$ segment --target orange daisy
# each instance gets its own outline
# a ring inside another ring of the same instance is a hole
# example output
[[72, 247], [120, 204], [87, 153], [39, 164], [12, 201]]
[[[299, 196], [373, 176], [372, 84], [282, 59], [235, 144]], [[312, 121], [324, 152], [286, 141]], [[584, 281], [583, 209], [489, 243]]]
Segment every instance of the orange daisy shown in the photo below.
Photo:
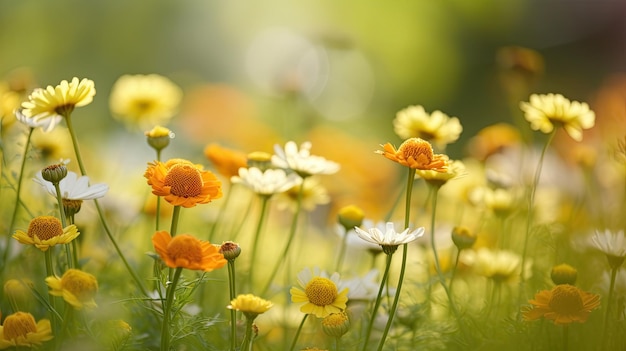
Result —
[[204, 150], [204, 154], [210, 162], [211, 161], [218, 173], [229, 179], [233, 176], [237, 176], [240, 168], [247, 166], [247, 158], [245, 153], [223, 147], [215, 143], [213, 143], [206, 146]]
[[586, 292], [572, 285], [566, 284], [556, 285], [552, 290], [543, 290], [536, 294], [534, 300], [528, 301], [533, 305], [523, 312], [523, 316], [526, 321], [536, 320], [542, 317], [551, 320], [556, 324], [568, 324], [574, 322], [584, 323], [592, 311], [600, 306], [600, 297], [599, 295]]
[[164, 163], [157, 161], [150, 163], [144, 175], [147, 180], [148, 184], [152, 186], [152, 193], [158, 196], [162, 196], [170, 203], [175, 206], [180, 206], [188, 208], [201, 204], [207, 203], [222, 196], [221, 183], [213, 173], [209, 171], [204, 171], [201, 166], [183, 159], [171, 159]]
[[219, 248], [206, 241], [202, 241], [190, 235], [186, 234], [177, 235], [173, 238], [167, 231], [157, 231], [152, 238], [152, 241], [155, 249], [167, 266], [173, 268], [185, 268], [193, 270], [201, 270], [207, 272], [223, 267], [227, 262], [222, 253], [219, 252]]
[[429, 142], [420, 138], [409, 138], [402, 143], [398, 149], [389, 143], [382, 145], [383, 150], [377, 150], [376, 153], [380, 154], [388, 159], [410, 168], [421, 170], [432, 170], [440, 172], [446, 172], [448, 164], [448, 156], [441, 154], [434, 154], [432, 146]]

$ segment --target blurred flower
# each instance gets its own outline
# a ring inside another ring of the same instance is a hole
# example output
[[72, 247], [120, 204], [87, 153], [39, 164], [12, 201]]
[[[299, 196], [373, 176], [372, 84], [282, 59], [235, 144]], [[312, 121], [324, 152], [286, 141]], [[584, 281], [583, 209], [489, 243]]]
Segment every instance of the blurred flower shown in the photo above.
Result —
[[45, 132], [49, 132], [54, 129], [54, 127], [62, 120], [62, 116], [58, 115], [54, 115], [47, 118], [40, 119], [32, 118], [28, 117], [24, 114], [23, 109], [15, 109], [15, 116], [18, 121], [30, 128], [41, 128]]
[[450, 180], [465, 175], [465, 167], [462, 161], [457, 160], [451, 161], [446, 159], [445, 164], [442, 168], [436, 170], [430, 169], [416, 169], [415, 176], [424, 179], [428, 183], [440, 187], [445, 184]]
[[384, 229], [377, 227], [372, 227], [366, 230], [356, 227], [354, 228], [358, 236], [362, 239], [369, 242], [383, 246], [396, 246], [409, 243], [424, 235], [424, 227], [418, 228], [412, 231], [408, 228], [401, 232], [396, 232], [393, 222], [386, 222]]
[[[108, 185], [101, 183], [90, 185], [88, 176], [79, 176], [76, 172], [68, 171], [66, 177], [59, 182], [59, 186], [62, 199], [73, 200], [89, 200], [101, 198], [106, 194], [109, 189]], [[43, 179], [41, 172], [38, 172], [33, 180], [40, 185], [51, 195], [56, 198], [57, 195], [55, 186], [50, 182]]]
[[618, 269], [623, 263], [626, 256], [626, 238], [623, 230], [615, 231], [606, 230], [603, 232], [597, 230], [591, 238], [591, 246], [597, 249], [605, 254], [612, 269]]
[[182, 159], [171, 159], [164, 163], [157, 161], [149, 164], [144, 176], [147, 180], [148, 184], [152, 186], [152, 193], [158, 196], [162, 196], [170, 203], [175, 206], [180, 206], [188, 208], [201, 204], [207, 203], [222, 196], [221, 183], [211, 171], [202, 171], [202, 166], [193, 164], [189, 161]]
[[63, 229], [60, 220], [52, 216], [40, 216], [31, 220], [27, 233], [18, 229], [12, 237], [22, 244], [33, 245], [45, 253], [49, 248], [58, 244], [66, 244], [72, 241], [80, 234], [74, 224], [70, 225]]
[[324, 333], [330, 336], [338, 338], [342, 336], [349, 331], [350, 327], [350, 321], [347, 314], [344, 311], [339, 313], [333, 313], [323, 318], [322, 322], [321, 322]]
[[8, 83], [0, 80], [0, 115], [1, 125], [3, 128], [8, 126], [15, 122], [14, 111], [20, 106], [20, 102], [21, 98], [19, 93], [12, 90]]
[[486, 160], [489, 156], [499, 152], [505, 148], [518, 144], [521, 140], [521, 136], [518, 129], [506, 123], [496, 123], [482, 129], [468, 141], [468, 152], [470, 156], [479, 160], [482, 161]]
[[280, 145], [275, 145], [274, 149], [275, 153], [272, 157], [272, 163], [275, 167], [292, 170], [302, 177], [306, 177], [318, 174], [333, 174], [339, 171], [340, 165], [332, 161], [328, 161], [323, 157], [310, 154], [311, 142], [305, 142], [301, 144], [299, 149], [295, 142], [290, 141], [285, 144], [284, 150]]
[[333, 313], [338, 313], [344, 311], [346, 307], [348, 289], [344, 288], [340, 293], [337, 287], [339, 284], [339, 273], [334, 273], [329, 277], [325, 272], [321, 271], [317, 267], [312, 271], [309, 267], [298, 273], [298, 283], [303, 289], [293, 287], [290, 289], [291, 301], [298, 303], [302, 302], [306, 303], [300, 309], [301, 313], [312, 314], [319, 318], [323, 318]]
[[254, 295], [250, 294], [240, 294], [234, 299], [230, 301], [230, 305], [227, 306], [227, 308], [243, 312], [249, 319], [250, 316], [254, 317], [267, 311], [273, 306], [272, 302], [263, 299]]
[[364, 218], [364, 214], [363, 210], [359, 207], [355, 205], [349, 205], [343, 207], [339, 209], [338, 214], [338, 222], [343, 226], [348, 229], [360, 226], [362, 223]]
[[434, 111], [430, 115], [425, 111], [423, 106], [418, 105], [416, 106], [410, 106], [398, 112], [393, 122], [395, 132], [401, 139], [418, 138], [426, 140], [434, 144], [440, 149], [444, 149], [447, 145], [457, 141], [463, 129], [457, 117], [451, 117], [440, 111]]
[[22, 312], [15, 312], [5, 318], [3, 325], [0, 326], [0, 349], [14, 348], [19, 349], [23, 347], [35, 347], [40, 345], [45, 341], [51, 340], [53, 338], [50, 320], [44, 319], [36, 322], [34, 318], [30, 313]]
[[238, 174], [240, 168], [247, 166], [247, 158], [245, 153], [231, 149], [225, 148], [215, 143], [213, 143], [206, 146], [204, 150], [204, 154], [217, 170], [217, 172], [228, 179]]
[[73, 111], [75, 107], [79, 107], [87, 105], [91, 103], [96, 92], [93, 80], [85, 79], [80, 80], [74, 76], [71, 82], [64, 80], [57, 86], [49, 86], [45, 89], [38, 88], [33, 91], [28, 98], [27, 102], [22, 103], [23, 113], [26, 117], [38, 122], [45, 120], [50, 120], [46, 130], [52, 129], [58, 122], [58, 115], [65, 117]]
[[577, 277], [577, 270], [573, 267], [567, 264], [563, 263], [555, 266], [551, 269], [551, 279], [555, 285], [563, 284], [567, 284], [574, 285], [576, 281]]
[[427, 141], [419, 138], [411, 138], [404, 141], [397, 150], [389, 142], [382, 146], [384, 150], [377, 150], [376, 153], [380, 154], [388, 159], [410, 168], [424, 170], [432, 170], [442, 172], [446, 171], [445, 167], [447, 166], [448, 157], [446, 155], [438, 154], [434, 154], [431, 144]]
[[94, 300], [95, 296], [98, 291], [98, 284], [97, 279], [93, 275], [77, 269], [68, 269], [60, 278], [56, 276], [47, 277], [45, 280], [50, 289], [50, 294], [54, 296], [61, 296], [69, 304], [78, 310], [85, 308], [95, 308], [97, 306]]
[[[476, 253], [473, 267], [478, 274], [493, 280], [498, 283], [503, 282], [514, 282], [520, 277], [521, 269], [521, 256], [518, 255], [510, 251], [502, 250], [492, 250], [485, 248], [481, 248]], [[530, 269], [525, 269], [524, 272], [530, 273]], [[526, 265], [530, 266], [531, 264], [527, 259]], [[468, 258], [469, 255], [465, 255], [464, 258]]]
[[554, 322], [554, 324], [568, 324], [574, 322], [582, 323], [586, 321], [592, 311], [600, 306], [600, 297], [599, 295], [586, 292], [572, 285], [566, 284], [557, 285], [550, 290], [543, 290], [535, 295], [534, 299], [529, 301], [533, 306], [523, 311], [523, 318], [527, 321], [537, 320], [543, 317]]
[[453, 242], [459, 251], [462, 250], [471, 248], [474, 244], [476, 242], [477, 238], [476, 234], [470, 231], [467, 227], [459, 226], [455, 226], [451, 233], [451, 237]]
[[286, 191], [277, 194], [277, 208], [280, 210], [288, 209], [295, 212], [297, 207], [297, 200], [300, 192], [300, 188], [304, 187], [302, 191], [302, 209], [309, 211], [314, 210], [316, 206], [330, 203], [330, 197], [326, 189], [317, 177], [310, 177], [303, 182], [290, 188]]
[[114, 117], [124, 123], [128, 127], [138, 127], [143, 129], [158, 124], [165, 124], [173, 117], [177, 110], [183, 95], [182, 90], [167, 78], [156, 74], [151, 74], [147, 75], [123, 75], [114, 83], [109, 100], [109, 105]]
[[71, 138], [67, 128], [63, 126], [58, 126], [46, 133], [43, 129], [37, 129], [32, 133], [31, 143], [33, 147], [44, 160], [56, 160], [73, 158], [75, 154], [74, 153]]
[[247, 168], [243, 167], [238, 170], [238, 176], [233, 176], [230, 181], [234, 184], [241, 184], [248, 188], [257, 194], [267, 196], [284, 192], [302, 183], [302, 179], [294, 173], [287, 175], [283, 169], [268, 169], [262, 172], [259, 168], [253, 167]]
[[219, 248], [206, 241], [202, 241], [190, 235], [186, 234], [177, 235], [173, 239], [167, 231], [157, 231], [152, 238], [152, 242], [156, 251], [167, 266], [171, 268], [178, 268], [180, 267], [192, 270], [201, 270], [207, 272], [223, 267], [227, 262], [222, 253], [219, 252]]
[[520, 110], [524, 111], [526, 120], [530, 122], [532, 130], [539, 130], [544, 133], [551, 133], [555, 125], [560, 126], [562, 125], [566, 131], [575, 141], [582, 141], [582, 130], [592, 128], [595, 123], [595, 113], [590, 110], [587, 103], [581, 103], [577, 101], [570, 101], [560, 94], [554, 94], [540, 95], [534, 94], [530, 96], [530, 102], [520, 102]]
[[169, 145], [170, 141], [175, 135], [170, 129], [157, 125], [150, 130], [145, 132], [145, 136], [147, 137], [147, 141], [150, 146], [156, 150], [159, 151], [163, 149]]
[[505, 217], [507, 216], [517, 209], [519, 198], [518, 194], [511, 188], [507, 189], [501, 188], [497, 188], [493, 189], [485, 186], [474, 188], [470, 195], [471, 202], [476, 205], [482, 206], [491, 211], [497, 216]]
[[[348, 289], [348, 298], [350, 302], [355, 301], [371, 301], [375, 299], [379, 288], [379, 283], [375, 280], [380, 272], [376, 269], [372, 269], [363, 276], [350, 279], [342, 279], [339, 284], [338, 288], [339, 290]], [[395, 289], [390, 287], [390, 293], [393, 294]]]

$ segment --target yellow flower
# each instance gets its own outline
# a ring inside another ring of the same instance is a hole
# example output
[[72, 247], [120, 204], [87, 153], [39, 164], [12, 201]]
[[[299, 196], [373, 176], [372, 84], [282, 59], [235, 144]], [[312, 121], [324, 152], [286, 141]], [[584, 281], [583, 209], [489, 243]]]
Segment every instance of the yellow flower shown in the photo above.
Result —
[[148, 184], [152, 186], [152, 193], [158, 196], [162, 196], [170, 203], [175, 206], [180, 206], [188, 208], [201, 204], [207, 203], [222, 196], [221, 183], [211, 171], [203, 171], [201, 166], [182, 159], [171, 159], [164, 163], [157, 161], [150, 163], [144, 175], [147, 180]]
[[417, 106], [410, 106], [398, 112], [393, 122], [395, 132], [401, 139], [417, 138], [421, 138], [429, 141], [442, 150], [445, 146], [458, 140], [463, 129], [457, 117], [451, 117], [440, 111], [435, 111], [429, 115], [421, 105]]
[[563, 284], [567, 284], [574, 285], [576, 281], [577, 277], [577, 270], [573, 267], [564, 263], [554, 266], [551, 271], [551, 279], [555, 285]]
[[342, 312], [340, 313], [332, 313], [324, 318], [322, 321], [322, 328], [325, 333], [330, 336], [336, 337], [340, 337], [347, 333], [350, 328], [350, 322], [347, 313]]
[[534, 299], [529, 301], [532, 306], [526, 309], [523, 313], [524, 320], [529, 321], [536, 320], [542, 317], [551, 320], [556, 324], [568, 324], [574, 322], [584, 323], [592, 311], [600, 306], [600, 295], [590, 293], [568, 284], [556, 285], [552, 290], [543, 290], [536, 294]]
[[50, 294], [54, 296], [61, 296], [65, 301], [76, 309], [91, 308], [97, 307], [94, 298], [98, 290], [98, 283], [95, 276], [77, 269], [68, 269], [61, 277], [53, 276], [47, 277], [45, 280], [50, 289]]
[[206, 146], [204, 150], [204, 154], [207, 158], [214, 166], [217, 172], [228, 179], [238, 175], [239, 168], [246, 167], [247, 165], [247, 158], [245, 153], [223, 147], [215, 143], [213, 143]]
[[167, 78], [156, 74], [148, 75], [125, 75], [120, 77], [113, 85], [110, 97], [109, 104], [114, 117], [124, 123], [129, 127], [134, 127], [144, 128], [158, 124], [163, 124], [169, 121], [176, 113], [183, 95], [182, 90]]
[[276, 198], [277, 208], [280, 210], [288, 209], [295, 213], [297, 206], [297, 202], [301, 187], [303, 187], [302, 194], [302, 201], [301, 205], [303, 210], [312, 211], [319, 205], [324, 205], [330, 203], [330, 197], [326, 188], [322, 184], [320, 180], [317, 176], [310, 176], [303, 182], [290, 188], [286, 191], [276, 194]]
[[27, 233], [18, 229], [13, 236], [14, 239], [23, 244], [33, 245], [42, 251], [46, 251], [52, 246], [59, 244], [66, 244], [72, 241], [80, 234], [74, 224], [70, 225], [63, 229], [60, 220], [52, 216], [40, 216], [31, 220]]
[[169, 145], [171, 139], [175, 136], [173, 132], [167, 128], [157, 125], [149, 131], [145, 132], [147, 139], [148, 144], [156, 150], [158, 151], [163, 149]]
[[520, 102], [520, 110], [524, 111], [526, 120], [530, 123], [533, 130], [539, 130], [544, 133], [548, 133], [552, 132], [555, 126], [562, 126], [566, 131], [575, 141], [582, 141], [582, 130], [592, 128], [595, 123], [595, 113], [591, 111], [587, 103], [569, 100], [560, 94], [554, 94], [540, 95], [534, 94], [530, 96], [530, 102]]
[[468, 141], [468, 152], [470, 156], [479, 160], [484, 161], [490, 156], [503, 150], [502, 149], [516, 145], [521, 141], [521, 136], [518, 129], [506, 123], [496, 123], [482, 129], [473, 137]]
[[[31, 118], [37, 121], [48, 119], [53, 119], [60, 115], [66, 117], [77, 107], [85, 106], [92, 102], [93, 98], [96, 93], [94, 82], [86, 78], [79, 81], [75, 76], [70, 83], [64, 79], [58, 86], [49, 86], [45, 89], [40, 88], [33, 91], [26, 102], [22, 103], [23, 113], [27, 118]], [[48, 130], [52, 129], [55, 125], [49, 125]]]
[[4, 349], [18, 347], [33, 347], [41, 345], [45, 341], [51, 340], [53, 338], [50, 321], [45, 318], [36, 323], [34, 317], [29, 313], [21, 312], [17, 312], [6, 317], [2, 326], [0, 326], [0, 349]]
[[365, 217], [363, 209], [355, 205], [349, 205], [343, 207], [339, 209], [338, 214], [338, 221], [346, 230], [351, 229], [354, 227], [362, 226], [361, 225], [363, 222], [364, 217]]
[[432, 170], [442, 172], [446, 171], [448, 156], [440, 154], [434, 154], [431, 144], [427, 141], [419, 138], [411, 138], [404, 141], [397, 150], [394, 146], [389, 143], [382, 145], [383, 150], [377, 150], [376, 153], [380, 154], [388, 159], [410, 168], [422, 170]]
[[155, 249], [167, 266], [173, 268], [184, 268], [194, 270], [201, 270], [207, 272], [223, 267], [227, 262], [222, 253], [219, 252], [219, 248], [206, 241], [202, 241], [190, 235], [186, 234], [177, 235], [173, 239], [167, 231], [158, 231], [153, 235], [152, 240]]
[[243, 312], [246, 316], [254, 318], [256, 315], [261, 314], [269, 310], [273, 306], [272, 302], [263, 299], [254, 295], [250, 294], [241, 294], [234, 298], [227, 307], [227, 308]]
[[324, 273], [320, 273], [317, 269], [313, 272], [310, 270], [304, 270], [298, 274], [298, 282], [303, 289], [293, 287], [290, 289], [291, 301], [297, 303], [304, 302], [305, 304], [301, 306], [300, 311], [306, 314], [313, 314], [319, 318], [323, 318], [333, 313], [338, 313], [343, 312], [346, 308], [348, 289], [346, 288], [339, 292], [337, 287], [339, 282], [339, 274], [335, 273], [329, 277]]
[[423, 179], [430, 184], [438, 186], [442, 186], [450, 180], [461, 176], [465, 174], [465, 167], [462, 161], [454, 160], [456, 161], [445, 160], [446, 165], [438, 170], [433, 170], [429, 169], [425, 170], [420, 169], [416, 169], [416, 173], [415, 176]]

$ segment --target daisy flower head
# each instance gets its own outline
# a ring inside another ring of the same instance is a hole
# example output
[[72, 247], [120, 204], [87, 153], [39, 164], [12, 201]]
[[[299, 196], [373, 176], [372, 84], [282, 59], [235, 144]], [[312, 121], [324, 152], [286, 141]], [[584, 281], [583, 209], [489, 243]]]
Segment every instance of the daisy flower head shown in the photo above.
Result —
[[459, 160], [454, 160], [454, 161], [446, 159], [445, 161], [445, 165], [440, 169], [435, 170], [431, 169], [421, 170], [423, 169], [416, 169], [415, 176], [424, 179], [427, 183], [435, 186], [440, 187], [447, 183], [448, 181], [465, 175], [467, 171], [463, 162]]
[[48, 86], [44, 89], [40, 88], [34, 90], [29, 96], [27, 101], [22, 103], [22, 112], [26, 118], [33, 119], [36, 124], [49, 119], [46, 130], [50, 130], [59, 122], [58, 116], [67, 117], [75, 108], [87, 105], [91, 103], [96, 93], [94, 81], [85, 78], [81, 80], [75, 77], [70, 82], [63, 80], [58, 86]]
[[401, 139], [420, 138], [429, 141], [441, 150], [447, 145], [457, 141], [463, 129], [457, 117], [450, 117], [444, 113], [438, 110], [428, 114], [420, 104], [415, 106], [410, 106], [398, 112], [395, 119], [393, 121], [394, 131]]
[[536, 294], [534, 299], [530, 300], [531, 307], [527, 307], [523, 312], [523, 318], [527, 321], [531, 321], [543, 318], [553, 321], [554, 324], [563, 325], [569, 324], [575, 322], [584, 323], [588, 318], [591, 312], [600, 306], [600, 296], [595, 294], [584, 291], [572, 285], [566, 284], [560, 284], [549, 290], [543, 290]]
[[68, 269], [61, 277], [53, 276], [47, 277], [45, 280], [50, 290], [50, 295], [63, 297], [66, 302], [78, 310], [85, 308], [93, 308], [97, 307], [94, 299], [98, 291], [98, 284], [97, 279], [93, 275], [78, 269]]
[[181, 159], [171, 159], [164, 163], [157, 161], [149, 164], [144, 176], [147, 180], [148, 185], [152, 186], [152, 193], [158, 196], [162, 196], [170, 203], [175, 206], [180, 206], [188, 208], [201, 204], [208, 203], [222, 196], [221, 183], [212, 172], [203, 170], [202, 166], [194, 164], [187, 160]]
[[376, 153], [381, 155], [390, 160], [409, 168], [423, 170], [432, 170], [442, 172], [446, 171], [448, 156], [441, 154], [434, 154], [432, 146], [429, 142], [420, 138], [409, 138], [402, 143], [398, 149], [389, 143], [382, 145], [383, 150], [377, 150]]
[[289, 169], [295, 172], [303, 178], [313, 175], [322, 174], [333, 174], [339, 171], [340, 165], [335, 162], [327, 160], [323, 157], [310, 154], [311, 142], [306, 142], [302, 143], [299, 148], [296, 143], [292, 141], [288, 141], [283, 149], [280, 145], [275, 145], [274, 149], [275, 153], [271, 159], [273, 165], [278, 168]]
[[396, 247], [400, 245], [409, 243], [424, 235], [424, 227], [421, 227], [414, 230], [407, 228], [400, 232], [397, 232], [393, 222], [386, 222], [383, 229], [380, 225], [368, 228], [366, 231], [358, 227], [354, 228], [357, 235], [362, 239], [371, 243], [379, 245], [383, 247], [387, 247], [391, 246]]
[[167, 266], [171, 268], [184, 268], [192, 270], [199, 270], [209, 272], [224, 266], [228, 262], [220, 252], [220, 248], [213, 245], [207, 241], [202, 241], [188, 234], [183, 234], [173, 237], [166, 231], [157, 231], [152, 238], [152, 242], [156, 251]]
[[[89, 176], [79, 176], [76, 172], [68, 171], [66, 176], [60, 180], [59, 185], [62, 200], [89, 200], [101, 198], [109, 191], [109, 185], [101, 183], [89, 185]], [[56, 198], [57, 195], [55, 186], [50, 182], [44, 179], [41, 172], [38, 172], [33, 180], [40, 185], [51, 195]]]
[[[514, 282], [518, 280], [521, 272], [522, 264], [522, 258], [515, 253], [505, 250], [492, 250], [485, 248], [480, 248], [472, 259], [474, 260], [473, 265], [474, 270], [480, 275], [499, 283], [502, 282]], [[531, 272], [530, 267], [532, 263], [528, 259], [525, 263], [525, 274], [529, 274]], [[469, 254], [465, 256], [468, 258]]]
[[591, 246], [596, 249], [605, 254], [612, 270], [620, 267], [626, 257], [626, 238], [623, 230], [619, 231], [614, 231], [607, 230], [603, 231], [596, 231], [591, 238]]
[[27, 231], [17, 230], [12, 237], [22, 244], [33, 245], [45, 253], [50, 247], [60, 244], [66, 244], [72, 241], [80, 234], [77, 229], [73, 224], [63, 228], [59, 219], [53, 216], [40, 216], [31, 220]]
[[248, 188], [257, 194], [265, 196], [269, 196], [277, 193], [281, 193], [288, 190], [302, 182], [302, 178], [293, 173], [287, 175], [285, 171], [281, 169], [268, 169], [262, 172], [259, 168], [253, 167], [248, 168], [243, 167], [238, 170], [238, 176], [233, 176], [230, 181], [234, 184], [241, 184]]
[[38, 119], [27, 117], [24, 113], [22, 108], [18, 108], [20, 109], [16, 109], [14, 113], [17, 120], [21, 123], [33, 129], [37, 128], [41, 128], [45, 132], [50, 132], [61, 120], [63, 116], [57, 115], [53, 115], [48, 118], [44, 118]]
[[259, 297], [252, 294], [240, 294], [234, 299], [230, 301], [230, 305], [226, 307], [230, 309], [243, 312], [248, 318], [254, 318], [258, 315], [267, 312], [273, 305], [271, 301], [265, 300]]
[[0, 327], [0, 349], [28, 347], [34, 347], [39, 346], [44, 342], [53, 338], [50, 320], [44, 319], [36, 322], [32, 314], [18, 311], [5, 317], [4, 323]]
[[330, 203], [330, 197], [327, 190], [323, 185], [318, 177], [313, 176], [306, 179], [306, 181], [302, 180], [287, 190], [277, 194], [277, 208], [280, 210], [288, 209], [295, 213], [298, 206], [298, 198], [301, 191], [302, 191], [302, 200], [301, 205], [303, 210], [312, 211], [319, 205], [324, 205]]
[[125, 124], [128, 128], [146, 128], [158, 124], [165, 124], [174, 116], [183, 97], [183, 92], [179, 87], [167, 78], [156, 74], [150, 74], [148, 75], [123, 75], [114, 83], [109, 100], [109, 105], [114, 117]]
[[340, 277], [338, 273], [333, 273], [330, 277], [326, 272], [322, 271], [316, 266], [313, 270], [306, 268], [298, 274], [298, 282], [301, 288], [295, 287], [290, 288], [291, 301], [297, 303], [304, 303], [299, 310], [306, 314], [312, 314], [319, 318], [323, 318], [333, 313], [340, 313], [346, 309], [348, 289], [346, 288], [339, 292], [338, 287], [340, 284]]
[[204, 150], [204, 154], [213, 165], [219, 174], [229, 179], [234, 176], [238, 175], [239, 169], [247, 166], [247, 157], [245, 153], [235, 150], [223, 147], [215, 143], [213, 143], [206, 146]]
[[581, 141], [583, 137], [582, 133], [583, 129], [588, 129], [593, 127], [595, 123], [595, 113], [589, 107], [587, 103], [575, 101], [571, 101], [560, 94], [544, 94], [542, 95], [534, 94], [530, 96], [530, 102], [521, 102], [520, 107], [533, 130], [539, 130], [544, 133], [551, 133], [555, 127], [562, 126], [570, 136], [577, 141]]

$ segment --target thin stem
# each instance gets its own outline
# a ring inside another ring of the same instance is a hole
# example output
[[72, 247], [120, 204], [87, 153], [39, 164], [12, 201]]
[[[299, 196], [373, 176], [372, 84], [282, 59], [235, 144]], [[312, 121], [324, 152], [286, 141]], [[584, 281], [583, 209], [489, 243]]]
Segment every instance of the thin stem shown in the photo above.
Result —
[[343, 262], [345, 255], [347, 244], [347, 239], [350, 232], [349, 232], [351, 228], [344, 227], [344, 235], [341, 242], [339, 253], [337, 260], [335, 271], [340, 273]]
[[562, 332], [563, 330], [563, 351], [567, 351], [568, 350], [569, 338], [569, 326], [568, 324], [564, 324], [563, 327]]
[[[59, 335], [58, 322], [56, 314], [57, 312], [56, 305], [55, 296], [49, 293], [49, 302], [52, 309], [51, 314], [51, 325], [53, 333], [56, 339]], [[52, 254], [51, 250], [54, 248], [50, 248], [44, 252], [45, 260], [46, 271], [47, 277], [54, 276], [54, 272], [52, 262]]]
[[613, 297], [614, 291], [617, 272], [619, 267], [613, 268], [612, 266], [611, 270], [610, 285], [606, 304], [602, 332], [602, 350], [604, 350], [606, 345], [609, 333], [609, 323], [611, 308]]
[[[161, 197], [157, 195], [156, 202], [155, 225], [155, 231], [159, 230], [160, 215], [161, 203]], [[156, 159], [159, 163], [161, 160], [161, 149], [156, 149]]]
[[[229, 289], [230, 296], [230, 301], [234, 300], [236, 295], [235, 264], [235, 260], [228, 260]], [[235, 351], [236, 339], [236, 311], [232, 308], [230, 312], [231, 318], [231, 336], [230, 351]]]
[[256, 262], [256, 257], [258, 249], [258, 244], [267, 212], [268, 204], [270, 196], [265, 195], [260, 195], [261, 204], [261, 208], [254, 237], [253, 238], [251, 257], [249, 270], [248, 281], [248, 287], [251, 291], [253, 287], [254, 277], [254, 270]]
[[294, 349], [300, 334], [304, 324], [308, 316], [308, 314], [305, 314], [297, 330], [291, 345], [289, 349], [289, 351], [293, 351]]
[[241, 346], [240, 351], [251, 351], [252, 349], [252, 338], [253, 332], [252, 334], [253, 324], [254, 318], [252, 318], [246, 317], [246, 326], [244, 339]]
[[367, 327], [362, 350], [365, 351], [367, 348], [373, 325], [378, 309], [382, 301], [382, 294], [387, 281], [391, 263], [393, 253], [389, 253], [391, 254], [386, 254], [386, 260], [385, 269], [380, 283], [378, 292], [372, 312]]
[[179, 220], [181, 206], [174, 206], [173, 211], [171, 225], [170, 230], [170, 234], [173, 238], [176, 234]]
[[[56, 197], [59, 209], [62, 226], [63, 228], [67, 228], [67, 222], [66, 218], [65, 209], [63, 203], [59, 182], [53, 183], [54, 187], [55, 187]], [[69, 268], [76, 268], [78, 264], [74, 264], [78, 261], [75, 256], [72, 252], [70, 245], [64, 244], [67, 259], [67, 263]]]
[[451, 295], [452, 295], [452, 290], [454, 278], [455, 278], [458, 266], [460, 255], [462, 251], [463, 250], [459, 249], [456, 254], [454, 264], [451, 275], [448, 290], [449, 290]]
[[176, 286], [181, 275], [183, 267], [178, 267], [175, 271], [173, 279], [170, 284], [167, 288], [165, 305], [163, 311], [163, 321], [161, 335], [161, 351], [169, 351], [170, 347], [170, 332], [169, 328], [170, 326], [171, 310], [174, 298]]

